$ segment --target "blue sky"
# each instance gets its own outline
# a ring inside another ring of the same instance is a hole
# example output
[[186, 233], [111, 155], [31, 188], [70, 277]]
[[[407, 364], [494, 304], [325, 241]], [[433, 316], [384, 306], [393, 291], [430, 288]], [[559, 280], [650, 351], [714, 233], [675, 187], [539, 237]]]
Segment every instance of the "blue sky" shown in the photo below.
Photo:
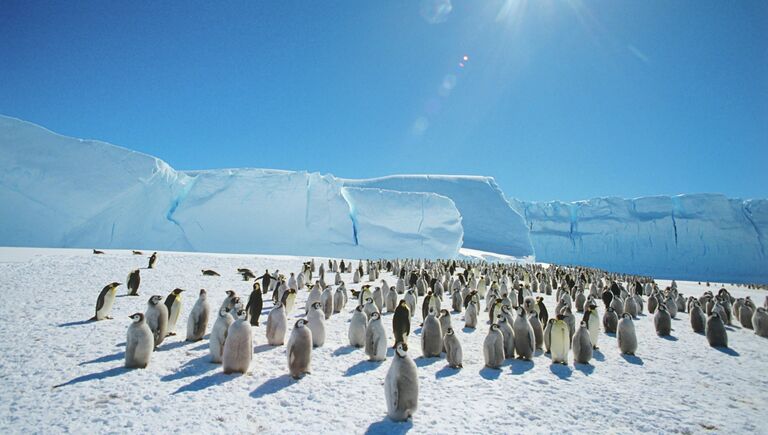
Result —
[[719, 192], [738, 197], [768, 197], [768, 2], [676, 1], [485, 0], [337, 1], [50, 2], [5, 0], [0, 3], [0, 113], [31, 121], [63, 134], [106, 141], [161, 157], [177, 169], [256, 167], [319, 171], [345, 177], [369, 177], [400, 173], [443, 173], [493, 175], [508, 196], [527, 200], [576, 199], [612, 195], [629, 197], [690, 192]]

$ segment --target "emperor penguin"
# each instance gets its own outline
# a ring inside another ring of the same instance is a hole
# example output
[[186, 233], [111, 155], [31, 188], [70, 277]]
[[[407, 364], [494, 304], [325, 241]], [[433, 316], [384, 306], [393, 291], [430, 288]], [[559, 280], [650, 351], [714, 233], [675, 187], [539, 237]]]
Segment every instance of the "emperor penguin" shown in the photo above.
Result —
[[402, 342], [407, 343], [408, 337], [410, 333], [410, 320], [411, 316], [409, 307], [405, 300], [400, 300], [400, 301], [394, 313], [392, 323], [395, 343]]
[[227, 336], [229, 326], [234, 322], [234, 318], [226, 308], [220, 308], [217, 318], [212, 328], [209, 339], [209, 349], [211, 356], [211, 362], [216, 363], [222, 363], [222, 358], [223, 350]]
[[291, 333], [287, 346], [287, 356], [289, 373], [294, 379], [298, 379], [311, 371], [311, 355], [313, 347], [313, 340], [312, 331], [308, 328], [306, 319], [299, 319], [296, 323]]
[[600, 321], [598, 317], [597, 304], [585, 307], [585, 312], [583, 320], [587, 325], [593, 349], [598, 349], [597, 343], [598, 345], [600, 326]]
[[535, 347], [535, 338], [533, 330], [527, 317], [525, 309], [522, 306], [517, 308], [517, 316], [513, 323], [515, 352], [518, 358], [529, 360], [532, 358]]
[[497, 319], [497, 315], [501, 315], [502, 305], [502, 299], [496, 297], [488, 306], [489, 320], [489, 324], [494, 323]]
[[284, 305], [278, 300], [268, 314], [266, 329], [266, 336], [268, 344], [272, 346], [279, 346], [284, 344], [287, 327], [287, 318]]
[[375, 312], [379, 312], [372, 298], [367, 298], [363, 306], [363, 311], [366, 315], [367, 319], [370, 320], [371, 315]]
[[385, 377], [385, 396], [387, 407], [387, 414], [389, 418], [395, 421], [404, 421], [411, 417], [417, 409], [418, 401], [418, 375], [416, 365], [407, 352], [408, 348], [405, 343], [397, 343], [395, 349], [395, 356]]
[[[443, 338], [444, 338], [448, 328], [452, 328], [452, 320], [449, 311], [446, 309], [440, 309], [438, 319], [440, 323]], [[445, 350], [444, 346], [442, 350]]]
[[498, 369], [502, 365], [504, 358], [504, 338], [498, 324], [491, 324], [487, 335], [484, 340], [483, 351], [486, 368]]
[[346, 304], [347, 300], [346, 295], [346, 290], [344, 286], [340, 285], [334, 293], [333, 302], [333, 313], [340, 313]]
[[117, 287], [122, 284], [116, 282], [112, 282], [104, 287], [99, 294], [96, 304], [95, 315], [89, 320], [96, 321], [107, 319], [112, 319], [109, 316], [116, 297]]
[[225, 309], [229, 311], [233, 309], [236, 303], [238, 303], [239, 299], [236, 294], [233, 290], [226, 290], [226, 297], [222, 303], [221, 308]]
[[442, 351], [443, 346], [442, 341], [442, 333], [440, 323], [435, 314], [434, 309], [430, 308], [429, 314], [427, 316], [424, 320], [421, 335], [421, 344], [423, 356], [428, 358], [431, 357], [439, 357]]
[[462, 301], [461, 292], [459, 289], [455, 289], [452, 294], [451, 297], [451, 306], [453, 311], [456, 312], [460, 313], [462, 310], [463, 306]]
[[558, 316], [558, 318], [550, 320], [548, 339], [552, 363], [568, 364], [568, 356], [570, 344], [570, 340], [568, 326], [565, 321]]
[[530, 324], [534, 334], [535, 344], [535, 349], [543, 349], [544, 344], [543, 341], [543, 328], [538, 316], [536, 313], [533, 313], [528, 316]]
[[617, 315], [617, 316], [621, 317], [621, 316], [624, 312], [624, 301], [618, 296], [614, 296], [614, 297], [611, 302], [610, 307], [613, 308]]
[[384, 301], [384, 296], [381, 288], [379, 287], [375, 287], [374, 291], [372, 293], [372, 298], [375, 304], [377, 309], [380, 313], [383, 312], [384, 306], [385, 308]]
[[312, 286], [305, 305], [305, 312], [308, 313], [310, 312], [312, 307], [315, 302], [321, 302], [321, 298], [322, 292], [319, 283], [316, 282], [314, 286]]
[[157, 252], [154, 252], [150, 257], [148, 263], [148, 269], [153, 269], [157, 259]]
[[551, 353], [551, 328], [555, 321], [555, 319], [549, 319], [546, 326], [544, 328], [544, 347], [546, 355]]
[[706, 324], [706, 337], [711, 347], [728, 347], [728, 341], [726, 328], [720, 314], [713, 312], [708, 318]]
[[387, 312], [391, 313], [395, 312], [398, 305], [398, 295], [394, 287], [391, 287], [387, 293], [385, 303]]
[[617, 328], [617, 342], [620, 350], [623, 354], [634, 355], [637, 349], [637, 340], [634, 323], [632, 317], [629, 313], [624, 313], [621, 320], [619, 322]]
[[749, 329], [754, 329], [752, 322], [752, 318], [754, 314], [753, 308], [752, 308], [751, 304], [743, 304], [738, 311], [738, 318], [743, 327]]
[[397, 279], [396, 288], [397, 294], [401, 295], [405, 293], [405, 280], [401, 277]]
[[248, 313], [249, 320], [251, 326], [259, 326], [259, 320], [263, 307], [263, 298], [262, 293], [259, 282], [254, 282], [253, 285], [252, 290], [245, 308]]
[[756, 307], [751, 320], [753, 328], [755, 334], [759, 336], [768, 338], [768, 313], [764, 307]]
[[238, 312], [238, 319], [231, 324], [228, 329], [227, 337], [225, 341], [222, 357], [222, 366], [224, 374], [239, 373], [246, 373], [250, 365], [253, 355], [253, 341], [251, 325], [248, 320], [248, 311], [243, 309]]
[[514, 359], [515, 353], [515, 337], [514, 332], [512, 326], [508, 322], [506, 317], [500, 314], [499, 314], [495, 323], [499, 325], [499, 329], [502, 333], [503, 339], [504, 359]]
[[182, 307], [182, 295], [183, 289], [176, 288], [165, 298], [165, 303], [168, 313], [168, 329], [167, 334], [170, 336], [176, 335], [176, 326]]
[[365, 339], [368, 320], [367, 316], [363, 313], [361, 305], [358, 305], [353, 312], [348, 331], [348, 336], [350, 345], [357, 348], [365, 346]]
[[692, 329], [695, 333], [704, 334], [706, 329], [706, 316], [700, 305], [698, 301], [694, 301], [689, 309], [689, 316]]
[[403, 299], [408, 306], [409, 310], [409, 314], [412, 318], [415, 311], [418, 301], [416, 293], [413, 289], [408, 289], [410, 290], [406, 291]]
[[135, 269], [128, 274], [127, 280], [128, 296], [139, 296], [138, 291], [141, 282], [140, 273], [139, 269]]
[[569, 308], [565, 306], [560, 313], [561, 314], [561, 318], [565, 321], [569, 328], [569, 341], [575, 333], [576, 329], [576, 321], [575, 317]]
[[285, 292], [281, 301], [285, 309], [286, 316], [290, 315], [293, 311], [297, 295], [297, 291], [294, 289], [290, 289]]
[[210, 305], [207, 300], [207, 293], [205, 289], [200, 289], [199, 296], [192, 309], [188, 317], [186, 341], [193, 342], [202, 340], [205, 334], [210, 314]]
[[144, 314], [140, 313], [136, 313], [130, 316], [132, 322], [128, 329], [127, 333], [125, 357], [125, 368], [145, 368], [148, 364], [152, 353], [154, 349], [154, 338], [152, 332], [146, 322]]
[[656, 312], [654, 315], [654, 324], [656, 331], [657, 335], [662, 336], [669, 336], [671, 333], [671, 316], [668, 311], [666, 304], [659, 304]]
[[312, 331], [313, 345], [315, 347], [320, 347], [324, 345], [325, 338], [326, 334], [325, 329], [325, 318], [322, 310], [322, 306], [320, 302], [315, 302], [307, 314], [307, 327]]
[[666, 308], [670, 318], [676, 318], [677, 312], [677, 304], [675, 298], [670, 296], [667, 300], [665, 304], [665, 308]]
[[603, 316], [603, 326], [606, 333], [616, 333], [617, 329], [618, 320], [618, 316], [612, 307], [608, 306]]
[[638, 307], [635, 299], [630, 296], [625, 299], [623, 307], [624, 312], [629, 313], [633, 319], [636, 319], [638, 315]]
[[588, 364], [592, 358], [593, 348], [588, 328], [586, 322], [582, 321], [572, 340], [572, 348], [575, 362], [584, 364]]
[[166, 306], [162, 302], [162, 296], [158, 295], [154, 295], [149, 300], [147, 310], [145, 314], [146, 321], [153, 333], [155, 345], [155, 349], [161, 344], [167, 335], [168, 321], [168, 311]]
[[477, 327], [477, 320], [479, 308], [476, 301], [470, 300], [466, 308], [465, 315], [465, 327], [469, 328], [473, 328], [473, 329]]
[[656, 293], [651, 293], [651, 294], [648, 298], [647, 305], [649, 314], [654, 314], [658, 305], [658, 300], [655, 294]]
[[538, 312], [539, 319], [543, 325], [547, 324], [549, 319], [548, 312], [548, 311], [544, 303], [544, 301], [543, 297], [538, 297], [536, 298], [537, 302]]
[[322, 291], [321, 298], [322, 310], [326, 320], [332, 316], [333, 312], [333, 294], [331, 286], [327, 286], [323, 292]]
[[384, 361], [386, 357], [387, 340], [385, 330], [379, 313], [375, 312], [368, 323], [365, 334], [365, 352], [369, 357], [369, 361]]
[[453, 329], [449, 327], [446, 331], [444, 339], [444, 345], [446, 353], [446, 357], [449, 367], [454, 368], [463, 368], [463, 357], [462, 348], [460, 342], [456, 336]]

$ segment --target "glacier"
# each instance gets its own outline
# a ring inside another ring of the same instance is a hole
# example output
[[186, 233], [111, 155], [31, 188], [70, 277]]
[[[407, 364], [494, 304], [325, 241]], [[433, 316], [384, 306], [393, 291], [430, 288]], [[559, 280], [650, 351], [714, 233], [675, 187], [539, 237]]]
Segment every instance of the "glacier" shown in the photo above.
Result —
[[525, 217], [538, 261], [587, 266], [630, 273], [652, 275], [656, 277], [724, 282], [768, 282], [768, 261], [765, 236], [768, 229], [768, 199], [749, 200], [734, 199], [718, 194], [684, 194], [675, 196], [658, 196], [629, 199], [610, 197], [571, 202], [554, 201], [546, 202], [533, 202], [511, 201], [513, 207]]

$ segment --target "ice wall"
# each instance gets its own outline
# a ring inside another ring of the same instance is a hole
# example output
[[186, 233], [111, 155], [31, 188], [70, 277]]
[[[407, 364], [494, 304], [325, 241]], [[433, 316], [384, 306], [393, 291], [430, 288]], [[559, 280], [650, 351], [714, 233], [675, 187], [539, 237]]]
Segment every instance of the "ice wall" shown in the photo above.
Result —
[[513, 206], [523, 214], [529, 227], [538, 261], [591, 266], [612, 270], [681, 279], [735, 282], [768, 282], [768, 263], [765, 235], [768, 230], [768, 201], [730, 199], [720, 194], [686, 194], [688, 195], [646, 197], [634, 199], [604, 198], [573, 202], [526, 202], [513, 201]]

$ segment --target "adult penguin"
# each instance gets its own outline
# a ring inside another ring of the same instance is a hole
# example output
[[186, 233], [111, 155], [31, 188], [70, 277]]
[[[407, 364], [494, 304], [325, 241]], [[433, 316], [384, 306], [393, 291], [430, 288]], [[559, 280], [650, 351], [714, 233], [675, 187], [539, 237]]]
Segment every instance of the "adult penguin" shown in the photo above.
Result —
[[227, 308], [220, 308], [216, 321], [214, 323], [209, 340], [209, 350], [211, 357], [211, 362], [216, 363], [221, 363], [223, 350], [229, 327], [235, 320]]
[[261, 288], [264, 293], [265, 293], [269, 290], [270, 282], [272, 278], [270, 274], [269, 273], [268, 269], [265, 269], [265, 273], [261, 276], [256, 278], [256, 280], [261, 280]]
[[532, 358], [535, 347], [535, 339], [533, 330], [529, 322], [523, 307], [518, 307], [517, 316], [514, 321], [513, 327], [515, 340], [514, 341], [515, 351], [518, 358], [528, 360]]
[[94, 318], [93, 316], [89, 321], [97, 321], [107, 319], [112, 319], [109, 315], [113, 306], [116, 296], [116, 290], [120, 283], [114, 282], [106, 285], [101, 291], [97, 299]]
[[417, 409], [418, 403], [418, 375], [416, 365], [407, 352], [408, 348], [405, 343], [397, 343], [395, 349], [395, 356], [389, 369], [385, 377], [385, 398], [387, 406], [387, 414], [389, 418], [395, 421], [404, 421], [411, 417]]
[[259, 320], [263, 307], [263, 299], [261, 290], [260, 286], [258, 282], [254, 282], [252, 291], [249, 297], [247, 304], [245, 308], [248, 313], [249, 320], [251, 326], [259, 326]]
[[139, 296], [138, 291], [141, 282], [140, 273], [139, 269], [135, 269], [128, 274], [127, 281], [128, 296]]
[[288, 289], [283, 295], [281, 302], [284, 307], [286, 312], [286, 316], [290, 314], [293, 310], [296, 301], [297, 293], [295, 289]]
[[549, 318], [548, 311], [544, 303], [544, 301], [543, 297], [538, 297], [536, 298], [538, 309], [538, 313], [539, 319], [543, 325], [547, 325]]
[[484, 339], [483, 351], [486, 368], [498, 369], [504, 361], [504, 338], [498, 324], [492, 324], [489, 329], [488, 335]]
[[442, 333], [440, 323], [435, 314], [434, 309], [431, 309], [424, 320], [421, 335], [421, 344], [423, 356], [428, 358], [431, 357], [439, 357], [442, 351], [443, 346], [442, 341]]
[[656, 312], [654, 315], [654, 325], [658, 336], [667, 336], [671, 335], [671, 323], [672, 319], [667, 309], [666, 304], [659, 304]]
[[287, 331], [287, 318], [284, 305], [278, 301], [270, 311], [268, 315], [266, 329], [266, 336], [268, 344], [274, 346], [279, 346], [284, 344], [286, 331]]
[[563, 321], [560, 314], [558, 317], [550, 320], [548, 339], [552, 363], [559, 363], [564, 365], [568, 365], [568, 354], [570, 346], [570, 340], [568, 326], [564, 320]]
[[612, 301], [614, 297], [613, 293], [608, 289], [604, 290], [606, 291], [603, 291], [601, 296], [602, 300], [603, 301], [606, 308], [610, 307]]
[[603, 316], [603, 327], [606, 333], [616, 333], [618, 322], [619, 321], [618, 316], [612, 307], [609, 306]]
[[125, 368], [146, 368], [149, 362], [152, 353], [154, 349], [154, 338], [152, 332], [146, 322], [143, 313], [136, 313], [128, 317], [133, 320], [127, 331], [125, 358]]
[[157, 259], [157, 252], [154, 252], [150, 257], [148, 263], [148, 269], [153, 269]]
[[154, 295], [149, 300], [147, 310], [145, 314], [146, 321], [153, 333], [155, 345], [155, 349], [162, 343], [167, 334], [168, 320], [168, 311], [166, 306], [162, 302], [162, 296], [158, 295]]
[[299, 319], [295, 324], [288, 342], [286, 351], [287, 355], [289, 373], [294, 379], [298, 379], [311, 371], [311, 355], [313, 347], [313, 337], [305, 319]]
[[392, 324], [395, 343], [402, 342], [408, 343], [406, 342], [410, 333], [410, 311], [408, 305], [405, 300], [401, 300], [395, 310], [393, 317]]
[[190, 342], [194, 342], [202, 340], [205, 334], [210, 314], [210, 305], [207, 300], [207, 293], [205, 289], [201, 289], [197, 300], [194, 305], [192, 310], [188, 316], [186, 341]]
[[227, 336], [222, 355], [222, 366], [224, 374], [239, 373], [246, 373], [252, 360], [253, 354], [253, 339], [251, 326], [247, 320], [248, 314], [248, 310], [242, 309], [238, 311], [238, 319], [229, 326]]
[[168, 314], [168, 329], [167, 334], [170, 336], [176, 336], [176, 324], [180, 315], [182, 304], [182, 297], [181, 293], [185, 290], [176, 287], [165, 299], [165, 304]]
[[593, 348], [588, 328], [586, 322], [582, 321], [572, 340], [572, 348], [574, 357], [574, 361], [583, 364], [589, 364], [593, 354]]
[[689, 316], [692, 329], [695, 333], [704, 334], [706, 329], [706, 316], [703, 311], [699, 303], [696, 299], [691, 305], [691, 307], [689, 310]]
[[365, 352], [369, 357], [369, 361], [384, 361], [386, 358], [386, 351], [387, 345], [386, 334], [382, 322], [380, 314], [377, 312], [372, 314], [371, 318], [366, 328], [365, 339]]
[[367, 317], [362, 310], [363, 309], [362, 305], [358, 305], [353, 312], [348, 331], [348, 337], [350, 345], [357, 348], [365, 346], [366, 333], [368, 321]]
[[637, 349], [637, 340], [634, 323], [630, 314], [625, 312], [619, 322], [617, 328], [617, 343], [622, 354], [634, 355]]
[[449, 367], [454, 368], [463, 368], [463, 351], [460, 342], [454, 332], [453, 328], [449, 327], [445, 333], [444, 342], [446, 357]]
[[714, 313], [707, 318], [706, 329], [706, 337], [711, 347], [728, 347], [728, 340], [725, 325], [720, 314]]

